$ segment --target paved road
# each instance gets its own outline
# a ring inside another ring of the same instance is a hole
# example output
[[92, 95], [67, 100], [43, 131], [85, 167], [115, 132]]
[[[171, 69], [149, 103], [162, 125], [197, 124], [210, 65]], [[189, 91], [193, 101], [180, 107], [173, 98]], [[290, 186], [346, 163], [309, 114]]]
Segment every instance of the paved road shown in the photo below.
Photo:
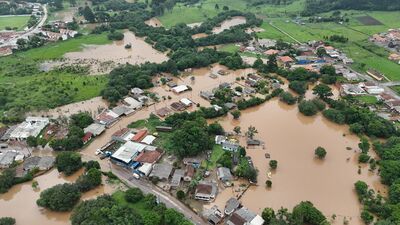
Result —
[[142, 190], [145, 194], [151, 193], [158, 197], [159, 201], [164, 203], [168, 208], [173, 208], [180, 212], [184, 214], [184, 216], [193, 222], [194, 224], [199, 225], [206, 224], [204, 220], [194, 212], [178, 200], [172, 196], [152, 184], [146, 180], [138, 180], [133, 177], [131, 172], [118, 166], [110, 165], [112, 172], [131, 187], [136, 187]]
[[400, 85], [400, 81], [390, 81], [392, 82], [381, 83], [382, 86], [390, 87], [391, 86], [399, 86]]
[[18, 39], [22, 38], [26, 39], [30, 36], [32, 35], [40, 32], [40, 28], [44, 25], [48, 17], [48, 13], [46, 5], [41, 5], [41, 6], [43, 10], [43, 14], [40, 18], [40, 20], [35, 27], [30, 28], [30, 29], [19, 36], [15, 38], [9, 40], [0, 45], [0, 47], [11, 45], [15, 45]]

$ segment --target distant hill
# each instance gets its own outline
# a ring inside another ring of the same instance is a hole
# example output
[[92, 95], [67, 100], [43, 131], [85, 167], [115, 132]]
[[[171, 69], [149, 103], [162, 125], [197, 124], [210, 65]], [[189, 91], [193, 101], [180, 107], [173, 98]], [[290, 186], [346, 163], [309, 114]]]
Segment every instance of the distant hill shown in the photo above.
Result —
[[303, 14], [306, 16], [313, 15], [313, 14], [325, 12], [333, 10], [368, 10], [389, 11], [400, 10], [400, 0], [306, 0], [305, 8]]

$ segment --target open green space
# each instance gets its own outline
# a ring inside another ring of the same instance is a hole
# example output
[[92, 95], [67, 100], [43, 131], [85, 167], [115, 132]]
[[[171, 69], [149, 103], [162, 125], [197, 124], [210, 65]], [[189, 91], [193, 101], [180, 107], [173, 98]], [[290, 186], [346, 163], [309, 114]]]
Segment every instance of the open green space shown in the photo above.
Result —
[[0, 17], [0, 30], [5, 30], [6, 27], [15, 28], [17, 28], [17, 30], [22, 30], [25, 28], [28, 21], [30, 17], [31, 16], [28, 15], [24, 16], [4, 16]]
[[397, 93], [400, 95], [400, 86], [392, 86], [391, 89], [392, 89]]
[[378, 103], [378, 101], [376, 97], [375, 96], [365, 95], [363, 96], [359, 96], [355, 97], [355, 98], [364, 103], [372, 105]]
[[209, 160], [205, 160], [203, 161], [201, 166], [204, 168], [209, 169], [215, 169], [217, 165], [217, 162], [221, 157], [224, 153], [224, 151], [220, 145], [214, 145], [211, 155]]

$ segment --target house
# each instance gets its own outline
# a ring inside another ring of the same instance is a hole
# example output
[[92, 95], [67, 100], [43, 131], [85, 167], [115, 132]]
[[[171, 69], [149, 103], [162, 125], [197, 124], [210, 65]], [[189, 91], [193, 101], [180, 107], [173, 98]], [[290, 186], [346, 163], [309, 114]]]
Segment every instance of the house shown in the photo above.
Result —
[[174, 87], [171, 89], [174, 93], [179, 94], [189, 90], [188, 86], [184, 85], [181, 85]]
[[55, 162], [55, 157], [51, 156], [41, 156], [43, 157], [38, 156], [35, 156], [28, 158], [24, 161], [23, 166], [23, 170], [26, 171], [30, 171], [35, 168], [36, 168], [42, 171], [51, 169], [54, 166]]
[[146, 130], [141, 130], [136, 133], [131, 139], [131, 140], [135, 142], [139, 142], [143, 140], [147, 135], [148, 131]]
[[125, 138], [129, 133], [130, 135], [130, 129], [128, 128], [123, 128], [119, 130], [112, 134], [111, 139], [115, 141], [124, 142], [126, 142]]
[[261, 145], [261, 141], [260, 140], [248, 138], [246, 142], [248, 146], [257, 146]]
[[197, 186], [195, 192], [195, 199], [198, 200], [206, 201], [210, 201], [214, 200], [217, 194], [217, 185], [213, 183], [202, 181]]
[[226, 223], [226, 225], [262, 225], [264, 224], [264, 220], [260, 216], [255, 213], [244, 207], [242, 207], [233, 213]]
[[260, 47], [266, 48], [270, 48], [276, 46], [276, 40], [268, 39], [258, 39], [258, 43]]
[[223, 215], [221, 211], [220, 211], [216, 205], [215, 205], [209, 209], [206, 209], [204, 210], [202, 215], [207, 221], [210, 225], [216, 225], [220, 223], [221, 223], [222, 219], [223, 219]]
[[220, 145], [227, 140], [227, 137], [222, 135], [216, 135], [215, 140], [215, 144]]
[[91, 132], [86, 132], [82, 138], [83, 145], [84, 144], [88, 143], [91, 139], [92, 139], [93, 135]]
[[161, 117], [165, 117], [171, 113], [172, 112], [168, 107], [164, 107], [162, 108], [157, 110], [156, 113], [157, 115]]
[[282, 56], [278, 57], [277, 63], [279, 67], [288, 68], [290, 68], [291, 65], [294, 61], [291, 57], [287, 56]]
[[16, 157], [18, 154], [18, 152], [14, 150], [10, 151], [9, 151], [2, 153], [0, 153], [0, 169], [8, 168], [14, 161]]
[[49, 120], [48, 118], [38, 117], [27, 117], [24, 122], [23, 122], [15, 127], [11, 132], [9, 138], [11, 140], [26, 140], [29, 136], [38, 137], [42, 130], [49, 124]]
[[134, 113], [134, 110], [132, 108], [128, 108], [128, 107], [124, 105], [120, 105], [112, 109], [112, 113], [113, 112], [117, 115], [119, 116], [117, 117], [124, 116], [122, 115], [128, 116]]
[[88, 126], [89, 127], [84, 128], [84, 132], [87, 133], [89, 132], [93, 134], [93, 136], [97, 136], [104, 132], [106, 128], [104, 127], [106, 126], [98, 123], [94, 123]]
[[224, 141], [223, 143], [222, 141], [222, 146], [223, 150], [229, 151], [232, 152], [237, 152], [240, 146], [239, 145], [237, 142], [229, 141]]
[[238, 207], [239, 209], [240, 203], [237, 199], [232, 197], [233, 198], [231, 198], [226, 202], [225, 207], [224, 213], [227, 215], [231, 215]]
[[222, 82], [224, 83], [219, 84], [219, 88], [223, 89], [227, 88], [231, 88], [231, 84], [230, 84], [226, 82]]
[[167, 85], [170, 89], [171, 88], [177, 87], [177, 84], [175, 82], [171, 81], [169, 81], [168, 83], [167, 81]]
[[155, 136], [151, 135], [147, 135], [146, 137], [141, 140], [141, 143], [148, 144], [146, 145], [151, 145], [154, 141], [156, 138]]
[[231, 173], [229, 168], [223, 167], [219, 167], [217, 170], [217, 176], [219, 180], [225, 183], [226, 182], [231, 182], [233, 179], [233, 177]]
[[138, 143], [129, 141], [127, 141], [120, 147], [115, 152], [115, 153], [111, 155], [111, 159], [115, 162], [120, 163], [122, 163], [126, 165], [130, 164], [135, 157], [139, 155], [139, 153], [143, 152], [148, 146], [143, 144]]
[[201, 160], [197, 158], [192, 158], [186, 157], [188, 158], [185, 158], [181, 161], [185, 164], [183, 165], [189, 165], [195, 168], [199, 168], [201, 164], [202, 160]]
[[172, 106], [170, 107], [176, 111], [181, 111], [185, 110], [186, 107], [183, 103], [179, 102], [174, 102], [169, 106]]
[[157, 150], [155, 151], [146, 151], [146, 150], [142, 152], [134, 159], [135, 162], [146, 163], [150, 163], [152, 164], [156, 162], [161, 158], [162, 154], [163, 153]]
[[145, 93], [144, 92], [142, 89], [136, 87], [131, 89], [131, 93], [135, 98], [135, 96], [139, 96]]
[[353, 96], [363, 95], [367, 93], [362, 88], [357, 85], [349, 84], [342, 84], [340, 87], [340, 92], [342, 96], [350, 95]]
[[164, 180], [164, 181], [169, 179], [172, 173], [173, 168], [172, 165], [166, 163], [163, 163], [159, 164], [155, 164], [153, 167], [153, 169], [149, 176], [150, 177], [155, 177], [159, 179], [160, 180]]
[[375, 70], [371, 69], [368, 69], [366, 73], [373, 78], [378, 81], [382, 81], [384, 78], [383, 74]]
[[179, 187], [184, 176], [185, 172], [183, 169], [176, 169], [174, 172], [174, 173], [171, 180], [170, 187], [173, 189], [175, 189]]
[[215, 98], [213, 93], [208, 91], [200, 91], [200, 96], [205, 99], [209, 101], [213, 100]]
[[377, 95], [378, 100], [385, 101], [383, 102], [388, 101], [397, 100], [396, 98], [389, 94], [384, 92], [385, 93], [381, 93], [378, 97]]
[[365, 90], [368, 94], [377, 95], [378, 95], [384, 92], [385, 90], [379, 86], [375, 84], [372, 82], [366, 82], [364, 83], [360, 83], [360, 85], [359, 86]]
[[143, 103], [131, 97], [128, 97], [124, 98], [123, 102], [131, 109], [137, 110], [143, 107]]
[[266, 51], [265, 50], [264, 54], [270, 56], [271, 55], [275, 55], [279, 54], [280, 51], [278, 50], [272, 49], [270, 49]]
[[118, 119], [119, 115], [110, 110], [104, 110], [103, 112], [99, 114], [96, 118], [96, 122], [100, 123], [100, 124], [104, 125], [108, 128], [115, 124], [115, 123]]
[[139, 172], [145, 176], [149, 176], [150, 172], [151, 174], [152, 168], [152, 164], [150, 163], [144, 163], [140, 168], [139, 166], [138, 172]]
[[195, 169], [194, 167], [190, 165], [186, 165], [185, 169], [185, 173], [183, 178], [184, 180], [184, 181], [188, 182], [192, 181], [193, 178], [195, 173]]
[[185, 104], [185, 107], [189, 107], [192, 106], [193, 102], [187, 98], [184, 98], [180, 100], [180, 104], [181, 102], [184, 106]]
[[227, 109], [231, 110], [236, 108], [238, 106], [234, 103], [225, 103], [224, 105]]

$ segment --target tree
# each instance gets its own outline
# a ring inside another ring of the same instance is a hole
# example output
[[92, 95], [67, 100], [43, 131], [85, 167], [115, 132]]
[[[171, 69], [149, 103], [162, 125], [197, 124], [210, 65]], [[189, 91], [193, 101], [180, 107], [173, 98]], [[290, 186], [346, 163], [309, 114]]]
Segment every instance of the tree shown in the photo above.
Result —
[[358, 146], [361, 150], [363, 154], [364, 153], [367, 154], [370, 148], [370, 144], [367, 138], [363, 136], [362, 138], [361, 136], [360, 143], [359, 142]]
[[36, 147], [38, 146], [38, 142], [37, 138], [33, 137], [34, 136], [29, 136], [27, 139], [27, 143], [29, 147]]
[[368, 185], [363, 181], [357, 181], [355, 184], [355, 189], [360, 201], [366, 197], [367, 197], [368, 193]]
[[272, 181], [271, 180], [267, 180], [266, 183], [267, 188], [271, 188], [272, 186]]
[[331, 76], [336, 76], [336, 71], [335, 67], [334, 67], [330, 65], [325, 65], [321, 67], [320, 72], [321, 74], [325, 74]]
[[253, 126], [249, 126], [247, 131], [246, 134], [248, 137], [248, 138], [253, 139], [255, 135], [256, 134], [258, 133], [257, 129]]
[[400, 203], [400, 182], [395, 182], [397, 183], [392, 184], [389, 189], [389, 199], [392, 204], [396, 204]]
[[262, 212], [261, 216], [264, 220], [264, 224], [270, 224], [273, 219], [275, 219], [275, 214], [274, 209], [270, 208], [264, 208], [264, 210]]
[[102, 176], [101, 171], [95, 168], [92, 168], [88, 170], [86, 174], [82, 175], [77, 179], [76, 184], [80, 191], [82, 192], [86, 192], [93, 189], [98, 186], [102, 183]]
[[80, 198], [81, 194], [78, 188], [75, 184], [70, 184], [66, 183], [64, 184], [60, 184], [52, 187], [41, 192], [40, 197], [37, 201], [37, 205], [47, 208], [54, 211], [70, 211], [78, 202]]
[[176, 194], [178, 199], [181, 200], [183, 200], [185, 197], [185, 192], [181, 190], [178, 190]]
[[325, 49], [326, 48], [321, 47], [317, 49], [317, 54], [319, 57], [323, 57], [323, 56], [327, 55], [327, 53]]
[[369, 155], [365, 153], [362, 153], [360, 154], [358, 159], [359, 163], [366, 163], [370, 160], [370, 156]]
[[10, 168], [6, 169], [0, 173], [0, 193], [4, 193], [8, 191], [14, 184], [16, 176], [16, 172], [15, 168]]
[[246, 178], [250, 181], [255, 183], [257, 182], [257, 178], [258, 172], [254, 167], [250, 165], [249, 161], [245, 157], [241, 159], [239, 164], [237, 167], [236, 172], [237, 176], [241, 177]]
[[215, 10], [219, 10], [219, 5], [217, 4], [215, 4]]
[[313, 94], [316, 95], [322, 99], [326, 99], [332, 96], [333, 96], [332, 89], [328, 86], [324, 84], [319, 84], [313, 88]]
[[326, 217], [322, 214], [323, 213], [316, 208], [315, 208], [311, 202], [305, 201], [307, 202], [302, 202], [294, 207], [292, 211], [292, 216], [294, 220], [300, 222], [297, 224], [321, 225], [329, 224], [326, 219]]
[[231, 113], [234, 119], [239, 119], [239, 118], [241, 114], [242, 113], [238, 110], [234, 110], [236, 111], [232, 111]]
[[317, 147], [315, 150], [315, 155], [320, 159], [324, 159], [327, 153], [325, 149], [321, 147]]
[[288, 104], [288, 105], [292, 105], [295, 104], [297, 99], [294, 97], [293, 96], [290, 92], [282, 92], [280, 95], [280, 100]]
[[361, 214], [361, 218], [366, 225], [367, 223], [367, 225], [372, 223], [374, 218], [368, 211], [364, 210], [363, 210]]
[[308, 88], [308, 83], [305, 81], [300, 81], [294, 80], [296, 81], [291, 81], [289, 85], [289, 88], [295, 92], [300, 95], [304, 95], [306, 92]]
[[229, 7], [227, 6], [223, 6], [223, 10], [226, 11], [230, 10], [229, 9]]
[[275, 170], [276, 169], [277, 169], [278, 164], [277, 160], [270, 160], [269, 164], [270, 168]]
[[218, 122], [213, 122], [215, 123], [211, 123], [208, 127], [208, 133], [211, 135], [223, 135], [225, 132], [223, 128]]
[[71, 175], [75, 172], [79, 170], [82, 166], [82, 162], [81, 157], [79, 153], [71, 152], [61, 152], [57, 155], [56, 160], [56, 165], [59, 172], [64, 172], [67, 176]]
[[76, 126], [81, 128], [82, 129], [86, 128], [88, 126], [93, 123], [93, 118], [89, 115], [91, 114], [84, 112], [80, 112], [82, 113], [79, 113], [71, 115], [70, 119], [70, 123]]
[[236, 134], [237, 135], [239, 135], [241, 132], [241, 127], [239, 126], [235, 126], [233, 130]]
[[125, 199], [127, 202], [134, 203], [138, 202], [144, 198], [143, 192], [138, 188], [129, 188], [125, 193]]
[[101, 168], [99, 162], [92, 160], [89, 161], [84, 163], [85, 170], [88, 171], [93, 168], [96, 169], [100, 170]]
[[255, 69], [259, 69], [259, 71], [262, 67], [263, 69], [264, 64], [262, 59], [259, 57], [257, 57], [257, 58], [253, 64], [253, 66], [251, 66]]
[[14, 225], [16, 224], [16, 220], [14, 218], [10, 217], [4, 217], [0, 218], [0, 225]]
[[85, 6], [82, 13], [85, 19], [86, 20], [91, 23], [94, 23], [95, 21], [95, 16], [93, 12], [89, 6]]
[[221, 165], [223, 167], [225, 167], [231, 169], [233, 168], [232, 158], [232, 154], [229, 152], [224, 152], [224, 154], [218, 159], [217, 163]]
[[311, 101], [303, 100], [303, 102], [302, 100], [298, 106], [299, 110], [303, 115], [307, 116], [311, 116], [315, 115], [318, 111], [318, 109], [316, 105]]
[[247, 154], [246, 149], [244, 147], [240, 146], [238, 152], [239, 150], [239, 156], [241, 157], [245, 157]]

